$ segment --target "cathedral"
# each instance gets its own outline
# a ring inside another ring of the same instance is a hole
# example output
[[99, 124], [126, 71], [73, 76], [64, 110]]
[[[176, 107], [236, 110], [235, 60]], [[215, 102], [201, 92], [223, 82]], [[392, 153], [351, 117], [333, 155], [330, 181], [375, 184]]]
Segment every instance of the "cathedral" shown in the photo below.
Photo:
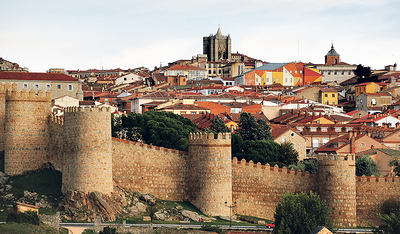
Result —
[[231, 61], [231, 40], [230, 35], [226, 36], [223, 36], [219, 27], [216, 35], [211, 35], [207, 37], [203, 37], [203, 54], [207, 55], [207, 56], [208, 61], [215, 61], [217, 62], [225, 60]]

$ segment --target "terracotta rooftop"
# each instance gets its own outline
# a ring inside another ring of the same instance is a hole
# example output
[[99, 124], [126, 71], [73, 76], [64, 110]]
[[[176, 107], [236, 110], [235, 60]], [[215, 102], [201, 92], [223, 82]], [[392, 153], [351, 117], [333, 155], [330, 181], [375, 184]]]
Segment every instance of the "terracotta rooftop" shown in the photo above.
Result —
[[0, 79], [13, 80], [32, 80], [53, 81], [73, 81], [77, 82], [77, 79], [68, 75], [60, 73], [31, 73], [11, 72], [0, 72]]

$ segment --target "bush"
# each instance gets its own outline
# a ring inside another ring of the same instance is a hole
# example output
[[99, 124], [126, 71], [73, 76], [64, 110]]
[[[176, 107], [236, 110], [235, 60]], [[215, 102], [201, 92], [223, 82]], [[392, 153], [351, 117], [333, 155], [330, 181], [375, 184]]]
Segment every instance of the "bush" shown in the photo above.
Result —
[[396, 199], [391, 198], [384, 201], [381, 207], [382, 211], [383, 214], [387, 214], [388, 215], [392, 213], [393, 213], [398, 216], [400, 215], [400, 201]]
[[32, 211], [28, 211], [24, 213], [17, 212], [13, 212], [9, 213], [7, 217], [6, 222], [27, 223], [33, 224], [34, 225], [38, 225], [40, 224], [40, 220], [39, 217], [36, 212]]
[[325, 201], [321, 199], [317, 194], [310, 192], [310, 196], [303, 192], [299, 194], [286, 193], [283, 198], [281, 203], [278, 203], [274, 216], [275, 220], [275, 227], [273, 231], [276, 234], [308, 234], [312, 232], [317, 226], [327, 226], [328, 222], [328, 207]]
[[100, 231], [99, 234], [117, 234], [116, 228], [106, 227], [104, 227], [103, 231]]
[[201, 229], [205, 231], [209, 231], [218, 233], [222, 233], [222, 231], [219, 226], [213, 226], [209, 224], [202, 224]]

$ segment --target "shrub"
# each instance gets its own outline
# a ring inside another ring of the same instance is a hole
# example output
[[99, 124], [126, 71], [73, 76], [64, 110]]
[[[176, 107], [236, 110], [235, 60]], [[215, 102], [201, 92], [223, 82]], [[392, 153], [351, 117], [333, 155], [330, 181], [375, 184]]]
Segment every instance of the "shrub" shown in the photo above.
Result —
[[398, 216], [400, 215], [400, 201], [396, 199], [391, 198], [384, 201], [381, 207], [382, 211], [383, 214], [387, 214], [388, 215], [392, 213], [393, 213]]
[[9, 213], [6, 219], [6, 222], [27, 223], [34, 224], [34, 225], [38, 225], [40, 224], [40, 220], [39, 217], [36, 212], [32, 211], [28, 211], [24, 213], [17, 212], [13, 212]]

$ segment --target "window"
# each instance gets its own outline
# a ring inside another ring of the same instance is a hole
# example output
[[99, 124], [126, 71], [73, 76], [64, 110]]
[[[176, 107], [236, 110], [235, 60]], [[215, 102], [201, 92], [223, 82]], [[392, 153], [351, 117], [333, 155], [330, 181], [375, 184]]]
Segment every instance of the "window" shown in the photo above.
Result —
[[312, 132], [316, 132], [317, 128], [315, 127], [311, 127], [310, 130]]
[[286, 138], [283, 137], [282, 139], [282, 143], [286, 142]]
[[331, 75], [331, 72], [328, 72], [328, 75]]
[[336, 127], [335, 130], [337, 132], [341, 132], [341, 128], [340, 127]]
[[27, 89], [28, 88], [28, 84], [24, 83], [23, 86], [24, 89]]
[[51, 85], [49, 84], [47, 84], [46, 87], [46, 89], [51, 89]]
[[267, 82], [269, 82], [269, 78], [267, 78]]
[[35, 89], [39, 89], [39, 84], [36, 84], [34, 85]]
[[285, 82], [287, 82], [287, 78], [285, 78]]
[[300, 82], [302, 82], [302, 78], [300, 78]]
[[334, 75], [337, 75], [337, 72], [335, 70]]
[[209, 68], [211, 68], [211, 64], [209, 64]]
[[295, 135], [295, 133], [293, 132], [289, 135], [292, 137], [296, 136]]
[[106, 97], [105, 102], [107, 105], [109, 102], [109, 101]]
[[350, 127], [347, 127], [346, 130], [348, 132], [352, 130], [354, 128]]
[[57, 89], [61, 89], [61, 85], [57, 85]]
[[208, 73], [211, 74], [211, 70], [208, 70]]
[[277, 78], [277, 82], [280, 82], [280, 78]]
[[73, 88], [72, 84], [69, 84], [68, 86], [68, 90], [71, 91], [73, 90]]
[[335, 97], [335, 94], [332, 94], [332, 97]]
[[328, 97], [328, 94], [325, 94], [325, 97]]
[[327, 132], [327, 127], [322, 127], [321, 130], [323, 132]]

